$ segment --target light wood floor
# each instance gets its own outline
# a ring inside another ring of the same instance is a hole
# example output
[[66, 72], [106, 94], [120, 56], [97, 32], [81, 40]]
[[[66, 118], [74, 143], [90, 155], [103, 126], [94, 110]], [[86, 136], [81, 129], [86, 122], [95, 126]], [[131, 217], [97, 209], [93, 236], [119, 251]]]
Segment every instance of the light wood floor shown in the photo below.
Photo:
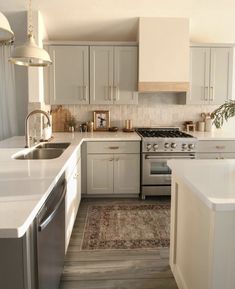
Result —
[[[60, 289], [178, 289], [169, 266], [169, 249], [152, 249], [130, 250], [111, 250], [89, 251], [82, 251], [80, 250], [88, 205], [93, 204], [104, 204], [108, 202], [121, 203], [120, 200], [99, 200], [83, 200], [80, 206], [69, 246], [66, 257], [64, 272], [62, 278]], [[121, 201], [122, 202], [144, 202], [137, 200], [128, 200]], [[151, 200], [146, 200], [145, 203], [151, 203]]]

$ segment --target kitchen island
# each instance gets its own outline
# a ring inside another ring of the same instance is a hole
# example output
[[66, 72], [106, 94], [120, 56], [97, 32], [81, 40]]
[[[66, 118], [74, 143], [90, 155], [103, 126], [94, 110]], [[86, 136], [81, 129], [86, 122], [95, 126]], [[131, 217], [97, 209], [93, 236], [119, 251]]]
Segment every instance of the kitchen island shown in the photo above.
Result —
[[235, 277], [234, 273], [235, 267], [235, 160], [192, 160], [180, 161], [172, 160], [167, 162], [172, 171], [171, 232], [170, 261], [171, 268], [178, 285], [179, 289], [230, 289], [235, 288]]

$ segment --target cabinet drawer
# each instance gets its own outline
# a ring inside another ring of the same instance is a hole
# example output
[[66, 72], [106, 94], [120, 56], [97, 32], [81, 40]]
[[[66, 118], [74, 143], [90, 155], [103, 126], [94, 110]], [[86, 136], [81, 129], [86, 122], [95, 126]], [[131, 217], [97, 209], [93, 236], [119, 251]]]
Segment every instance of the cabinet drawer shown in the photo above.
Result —
[[235, 152], [235, 141], [199, 141], [198, 144], [197, 148], [197, 152], [203, 152], [215, 153], [224, 152]]
[[196, 159], [235, 159], [235, 153], [222, 152], [220, 153], [197, 153], [196, 155]]
[[88, 154], [107, 153], [107, 154], [114, 153], [112, 154], [121, 153], [139, 153], [140, 151], [140, 142], [130, 141], [131, 142], [124, 141], [121, 141], [117, 142], [88, 142], [87, 145], [87, 152]]

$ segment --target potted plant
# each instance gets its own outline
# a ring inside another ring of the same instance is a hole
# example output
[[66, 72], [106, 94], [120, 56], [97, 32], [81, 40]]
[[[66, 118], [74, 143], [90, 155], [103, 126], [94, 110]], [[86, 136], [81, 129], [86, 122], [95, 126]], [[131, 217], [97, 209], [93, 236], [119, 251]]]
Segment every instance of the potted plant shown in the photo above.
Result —
[[235, 116], [235, 100], [231, 100], [227, 101], [222, 105], [210, 114], [213, 120], [214, 125], [215, 123], [216, 128], [221, 128], [223, 125], [224, 121], [226, 121], [230, 118]]
[[71, 117], [67, 122], [68, 128], [70, 132], [74, 132], [76, 127], [76, 122], [77, 124], [75, 117]]

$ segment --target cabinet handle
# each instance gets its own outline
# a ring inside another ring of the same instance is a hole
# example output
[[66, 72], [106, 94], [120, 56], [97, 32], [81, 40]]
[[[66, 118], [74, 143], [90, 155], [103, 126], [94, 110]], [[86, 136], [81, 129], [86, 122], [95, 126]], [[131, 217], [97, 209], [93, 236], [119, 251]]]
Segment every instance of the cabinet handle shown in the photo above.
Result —
[[111, 102], [112, 98], [112, 86], [110, 84], [109, 89], [109, 96], [108, 100], [110, 100]]
[[225, 146], [221, 146], [217, 145], [216, 148], [217, 149], [222, 150], [220, 149], [225, 149]]
[[114, 101], [120, 100], [119, 99], [118, 86], [116, 85], [113, 87], [114, 91], [114, 96], [113, 97]]
[[204, 93], [204, 98], [207, 102], [208, 100], [209, 90], [208, 86], [205, 86]]
[[214, 100], [214, 88], [212, 85], [210, 88], [210, 96], [209, 100], [212, 101]]
[[112, 160], [113, 162], [113, 158], [108, 160], [111, 162]]
[[80, 174], [80, 172], [78, 172], [74, 174], [73, 178], [76, 179], [77, 179], [77, 178]]
[[117, 163], [119, 160], [119, 158], [114, 159], [116, 160]]
[[88, 86], [86, 85], [84, 85], [83, 88], [83, 100], [86, 101], [87, 99], [87, 90]]
[[119, 146], [111, 146], [108, 148], [114, 150], [119, 149]]

